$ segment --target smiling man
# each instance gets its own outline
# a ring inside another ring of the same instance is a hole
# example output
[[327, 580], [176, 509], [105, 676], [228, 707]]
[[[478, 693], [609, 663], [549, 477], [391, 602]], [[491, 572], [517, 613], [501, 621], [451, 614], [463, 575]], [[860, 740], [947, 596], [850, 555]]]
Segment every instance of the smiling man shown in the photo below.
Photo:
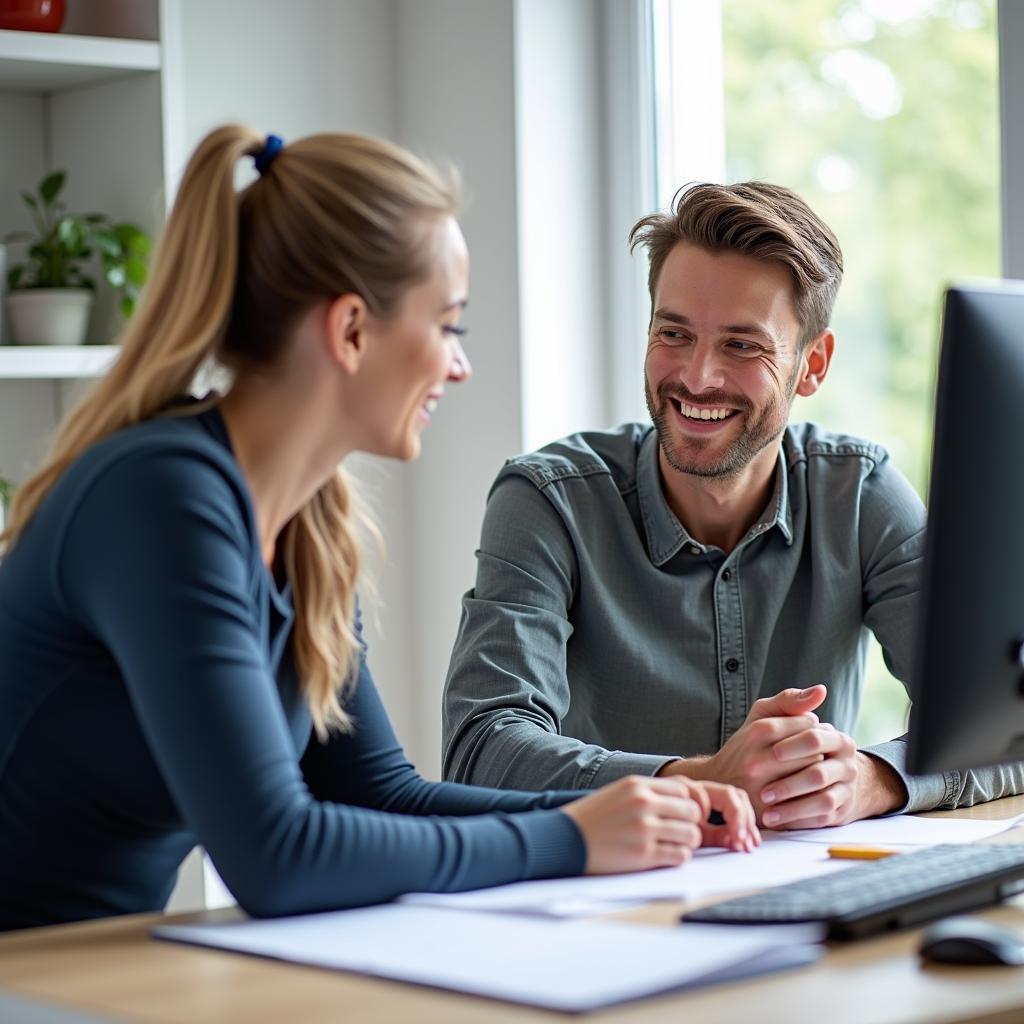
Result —
[[475, 589], [468, 592], [444, 693], [444, 769], [451, 780], [524, 789], [593, 787], [626, 774], [678, 774], [743, 786], [768, 827], [819, 827], [891, 812], [963, 805], [1018, 792], [1024, 785], [1021, 766], [920, 777], [905, 774], [903, 738], [859, 751], [850, 736], [859, 709], [868, 631], [880, 640], [889, 668], [904, 682], [909, 676], [925, 518], [923, 503], [878, 445], [806, 424], [786, 426], [795, 397], [815, 394], [827, 376], [836, 340], [828, 324], [842, 275], [842, 253], [833, 233], [796, 194], [779, 186], [753, 182], [731, 186], [699, 184], [680, 191], [670, 213], [647, 216], [632, 229], [631, 243], [649, 252], [652, 310], [645, 363], [645, 391], [653, 425], [628, 424], [614, 431], [577, 434], [506, 463], [491, 491], [483, 527]]

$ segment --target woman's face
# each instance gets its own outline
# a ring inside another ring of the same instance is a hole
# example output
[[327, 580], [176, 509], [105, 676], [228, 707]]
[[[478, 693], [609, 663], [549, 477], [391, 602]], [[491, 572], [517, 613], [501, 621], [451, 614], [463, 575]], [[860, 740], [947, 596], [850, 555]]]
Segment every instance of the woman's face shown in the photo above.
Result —
[[429, 425], [433, 414], [444, 393], [446, 383], [459, 383], [471, 376], [471, 367], [460, 342], [464, 329], [458, 325], [467, 300], [468, 255], [464, 239], [456, 221], [449, 217], [439, 224], [435, 238], [436, 260], [433, 276], [408, 290], [395, 316], [373, 322], [370, 332], [372, 371], [363, 380], [375, 393], [367, 415], [371, 420], [366, 449], [372, 453], [408, 461], [417, 457], [421, 449], [420, 433]]

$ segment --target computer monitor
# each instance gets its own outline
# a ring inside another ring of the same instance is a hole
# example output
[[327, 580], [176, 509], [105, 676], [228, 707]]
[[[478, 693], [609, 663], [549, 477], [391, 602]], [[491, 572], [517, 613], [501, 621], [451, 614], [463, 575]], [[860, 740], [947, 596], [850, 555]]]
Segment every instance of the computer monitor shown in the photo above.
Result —
[[973, 767], [1024, 759], [1024, 282], [1007, 281], [954, 286], [946, 292], [939, 364], [928, 517], [909, 732], [908, 768], [913, 774]]

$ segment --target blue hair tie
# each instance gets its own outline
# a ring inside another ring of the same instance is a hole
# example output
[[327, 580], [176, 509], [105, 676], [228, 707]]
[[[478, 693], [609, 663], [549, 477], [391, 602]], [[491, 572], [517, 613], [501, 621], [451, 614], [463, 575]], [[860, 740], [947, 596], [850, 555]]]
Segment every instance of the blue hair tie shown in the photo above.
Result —
[[253, 156], [255, 168], [261, 177], [267, 173], [274, 159], [284, 146], [284, 141], [279, 135], [269, 134], [262, 149]]

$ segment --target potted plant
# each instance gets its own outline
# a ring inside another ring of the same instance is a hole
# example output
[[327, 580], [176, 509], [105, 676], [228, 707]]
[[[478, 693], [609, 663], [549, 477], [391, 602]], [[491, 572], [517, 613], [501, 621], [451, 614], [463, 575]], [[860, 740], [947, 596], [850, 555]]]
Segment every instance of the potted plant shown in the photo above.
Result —
[[99, 254], [104, 280], [121, 294], [120, 309], [124, 316], [130, 315], [146, 277], [150, 240], [136, 225], [113, 221], [106, 214], [69, 215], [59, 198], [65, 182], [65, 171], [56, 171], [43, 178], [36, 193], [22, 192], [22, 197], [33, 219], [36, 233], [17, 232], [7, 236], [6, 241], [29, 243], [25, 260], [12, 266], [8, 274], [8, 310], [15, 343], [73, 345], [84, 341], [96, 281], [86, 272], [95, 252]]

